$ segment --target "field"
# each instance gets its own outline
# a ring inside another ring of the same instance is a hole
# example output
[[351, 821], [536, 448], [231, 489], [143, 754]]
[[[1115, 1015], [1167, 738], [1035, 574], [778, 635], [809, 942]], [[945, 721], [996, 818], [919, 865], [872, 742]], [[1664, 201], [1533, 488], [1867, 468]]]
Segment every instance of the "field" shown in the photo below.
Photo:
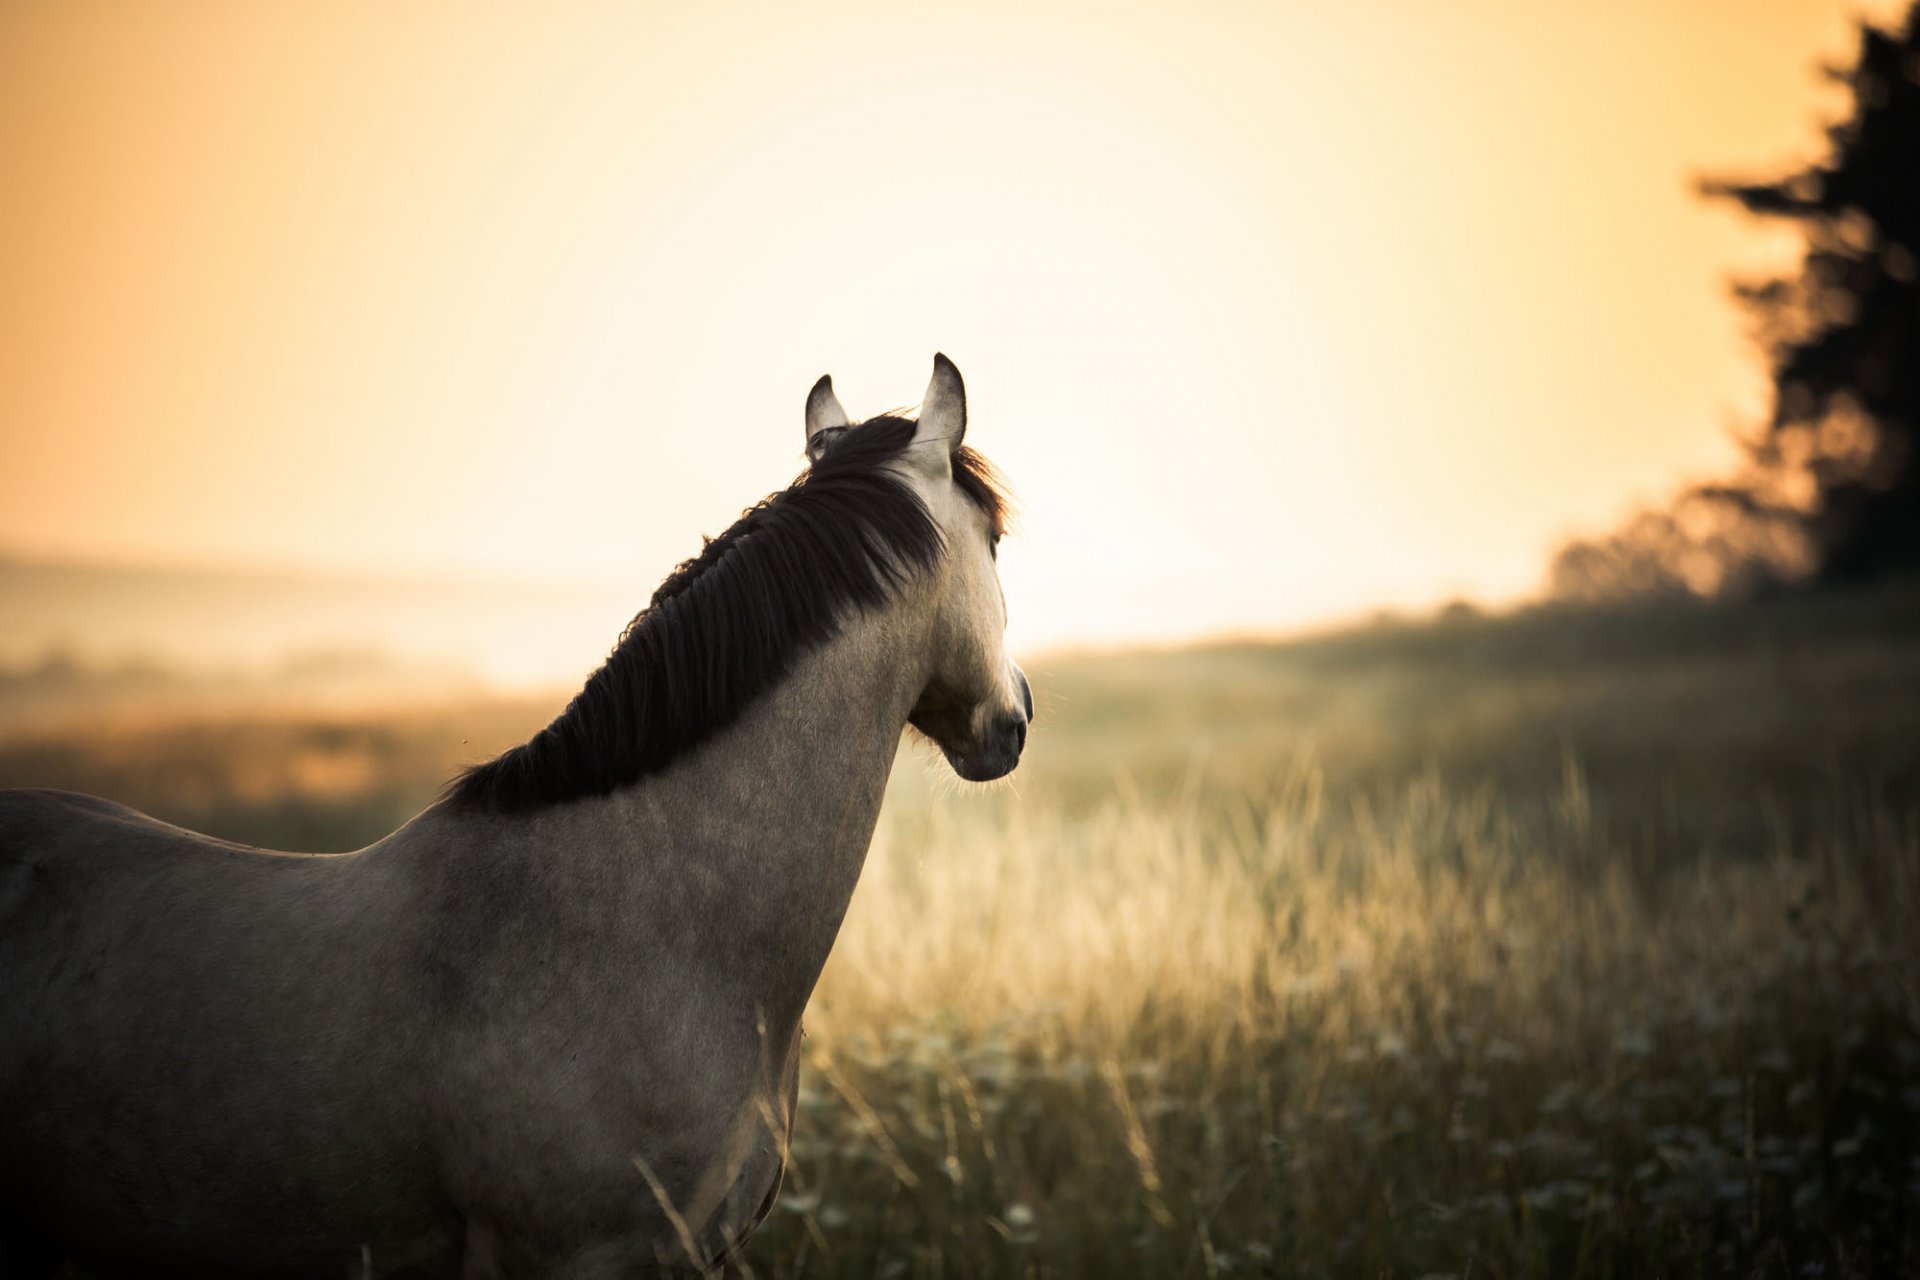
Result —
[[[962, 787], [906, 747], [864, 880], [810, 1013], [795, 1156], [777, 1212], [746, 1252], [754, 1276], [1883, 1276], [1920, 1271], [1920, 604], [1901, 591], [1741, 605], [1451, 618], [1292, 643], [1054, 659], [1029, 666], [1040, 707], [1027, 762], [1009, 785]], [[429, 799], [448, 769], [533, 729], [554, 702], [465, 703], [375, 715], [99, 724], [0, 739], [0, 784], [75, 786], [235, 839], [338, 850], [373, 840]]]

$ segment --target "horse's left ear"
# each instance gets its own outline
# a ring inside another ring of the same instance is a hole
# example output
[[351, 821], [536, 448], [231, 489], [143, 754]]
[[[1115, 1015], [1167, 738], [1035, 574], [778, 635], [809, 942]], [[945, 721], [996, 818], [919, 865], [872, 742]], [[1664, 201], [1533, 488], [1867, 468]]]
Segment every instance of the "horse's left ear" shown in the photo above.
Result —
[[811, 463], [818, 463], [825, 454], [829, 445], [849, 427], [849, 420], [834, 391], [830, 375], [821, 377], [812, 388], [807, 399], [805, 418], [807, 455]]
[[967, 416], [964, 384], [957, 368], [944, 354], [935, 354], [932, 377], [922, 402], [915, 439], [916, 444], [943, 441], [946, 454], [950, 454], [959, 448], [964, 438]]

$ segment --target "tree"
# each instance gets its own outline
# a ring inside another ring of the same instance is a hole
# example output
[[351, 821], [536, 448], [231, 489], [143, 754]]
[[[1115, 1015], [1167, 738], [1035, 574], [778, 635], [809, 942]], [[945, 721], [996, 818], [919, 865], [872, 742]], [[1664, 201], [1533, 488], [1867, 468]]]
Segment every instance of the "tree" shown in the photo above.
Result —
[[1687, 490], [1669, 515], [1646, 514], [1610, 538], [1566, 547], [1553, 567], [1556, 590], [1580, 596], [1635, 594], [1635, 582], [1655, 581], [1715, 592], [1762, 577], [1839, 584], [1920, 571], [1920, 0], [1897, 32], [1863, 25], [1856, 65], [1827, 71], [1851, 89], [1852, 113], [1829, 131], [1829, 155], [1808, 167], [1768, 181], [1715, 180], [1702, 184], [1703, 195], [1735, 201], [1756, 217], [1792, 220], [1802, 226], [1808, 246], [1797, 276], [1734, 286], [1753, 317], [1771, 368], [1774, 401], [1769, 421], [1748, 445], [1746, 465], [1728, 480]]

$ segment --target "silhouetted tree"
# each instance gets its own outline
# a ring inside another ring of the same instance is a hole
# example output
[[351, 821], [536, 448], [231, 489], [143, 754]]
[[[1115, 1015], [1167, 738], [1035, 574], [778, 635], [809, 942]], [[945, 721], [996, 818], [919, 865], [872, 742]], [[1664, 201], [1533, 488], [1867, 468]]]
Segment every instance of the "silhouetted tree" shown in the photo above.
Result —
[[1845, 582], [1920, 570], [1920, 1], [1897, 32], [1863, 25], [1856, 65], [1827, 72], [1852, 90], [1852, 112], [1829, 130], [1829, 155], [1805, 169], [1768, 181], [1710, 181], [1701, 188], [1710, 197], [1733, 199], [1757, 217], [1791, 219], [1803, 228], [1808, 248], [1797, 276], [1737, 285], [1735, 291], [1756, 318], [1774, 383], [1771, 418], [1748, 447], [1747, 466], [1723, 483], [1695, 487], [1681, 496], [1672, 513], [1647, 513], [1611, 537], [1567, 546], [1554, 565], [1554, 586], [1562, 594], [1587, 597], [1638, 594], [1647, 587], [1715, 592], [1763, 578]]
[[1738, 292], [1759, 319], [1773, 364], [1774, 410], [1767, 434], [1755, 446], [1763, 467], [1802, 466], [1815, 483], [1808, 519], [1820, 579], [1840, 581], [1869, 578], [1920, 566], [1920, 8], [1917, 2], [1899, 33], [1864, 26], [1856, 66], [1831, 72], [1852, 89], [1853, 114], [1830, 130], [1831, 153], [1825, 162], [1766, 183], [1707, 183], [1708, 194], [1732, 198], [1758, 216], [1793, 219], [1806, 229], [1808, 250], [1799, 277], [1739, 287]]

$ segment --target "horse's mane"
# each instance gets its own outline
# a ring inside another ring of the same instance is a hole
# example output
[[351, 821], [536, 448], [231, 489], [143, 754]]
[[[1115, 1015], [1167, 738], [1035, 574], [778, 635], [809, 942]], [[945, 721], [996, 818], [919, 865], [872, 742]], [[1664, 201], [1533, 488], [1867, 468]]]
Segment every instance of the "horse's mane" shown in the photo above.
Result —
[[[887, 464], [913, 440], [915, 420], [889, 413], [849, 428], [791, 486], [763, 500], [671, 573], [625, 630], [610, 655], [558, 717], [527, 742], [462, 772], [447, 787], [451, 804], [513, 812], [612, 790], [665, 767], [736, 719], [753, 700], [789, 673], [800, 657], [831, 639], [848, 613], [878, 606], [913, 575], [933, 568], [945, 551], [940, 530], [912, 489]], [[963, 447], [953, 458], [955, 483], [990, 517], [997, 535], [1005, 523], [1005, 500], [990, 463]]]

